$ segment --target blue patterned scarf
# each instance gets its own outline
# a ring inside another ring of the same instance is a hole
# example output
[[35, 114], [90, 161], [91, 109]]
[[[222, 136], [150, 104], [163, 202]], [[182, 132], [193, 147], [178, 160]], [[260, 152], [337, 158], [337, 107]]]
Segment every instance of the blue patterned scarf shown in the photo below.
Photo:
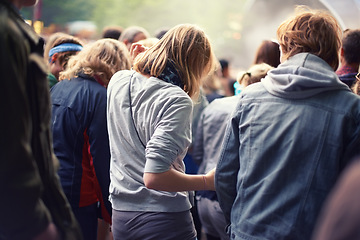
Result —
[[[164, 81], [180, 87], [182, 89], [184, 89], [184, 84], [181, 78], [180, 72], [176, 69], [175, 64], [172, 60], [169, 59], [164, 69], [160, 75], [159, 74], [158, 78]], [[148, 74], [150, 74], [150, 72], [148, 69]]]

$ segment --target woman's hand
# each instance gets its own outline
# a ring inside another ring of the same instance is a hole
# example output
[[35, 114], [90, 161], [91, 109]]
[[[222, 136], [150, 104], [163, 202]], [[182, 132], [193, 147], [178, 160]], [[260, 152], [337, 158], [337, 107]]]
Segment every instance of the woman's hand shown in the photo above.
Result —
[[134, 60], [138, 55], [139, 54], [146, 51], [148, 48], [141, 44], [137, 43], [133, 43], [131, 46], [130, 51], [130, 55], [132, 63]]
[[55, 225], [56, 224], [50, 223], [46, 229], [41, 233], [34, 238], [33, 240], [60, 240], [60, 236]]

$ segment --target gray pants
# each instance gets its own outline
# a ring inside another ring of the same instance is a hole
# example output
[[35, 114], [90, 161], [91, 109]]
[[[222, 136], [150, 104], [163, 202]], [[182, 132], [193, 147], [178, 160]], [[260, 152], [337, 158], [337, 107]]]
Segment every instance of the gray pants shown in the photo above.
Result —
[[214, 201], [207, 198], [199, 197], [197, 197], [198, 201], [197, 202], [199, 217], [203, 228], [206, 234], [208, 234], [215, 237], [221, 238], [221, 240], [229, 240], [229, 236], [226, 232], [226, 226], [227, 226], [225, 218], [221, 209], [218, 201]]
[[168, 239], [175, 240], [196, 240], [196, 232], [190, 211], [169, 213], [169, 212], [161, 213], [163, 212], [134, 212], [118, 211], [113, 209], [112, 214], [112, 229], [114, 240], [164, 240]]

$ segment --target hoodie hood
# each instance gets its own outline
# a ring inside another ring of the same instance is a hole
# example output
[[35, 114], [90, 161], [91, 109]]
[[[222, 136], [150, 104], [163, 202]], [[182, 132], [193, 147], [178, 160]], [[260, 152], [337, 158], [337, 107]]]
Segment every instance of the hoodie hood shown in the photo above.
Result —
[[270, 70], [265, 78], [261, 81], [264, 85], [267, 91], [273, 95], [284, 98], [298, 99], [310, 97], [326, 91], [339, 90], [345, 90], [350, 91], [348, 86], [340, 81], [333, 69], [322, 59], [310, 53], [299, 53], [290, 58], [285, 62], [274, 69]]

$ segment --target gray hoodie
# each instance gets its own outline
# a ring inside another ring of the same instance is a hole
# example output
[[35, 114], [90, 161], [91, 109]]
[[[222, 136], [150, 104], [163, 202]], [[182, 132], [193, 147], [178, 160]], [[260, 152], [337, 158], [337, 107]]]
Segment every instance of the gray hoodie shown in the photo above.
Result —
[[345, 89], [350, 91], [346, 84], [342, 83], [332, 68], [324, 61], [315, 55], [307, 53], [299, 53], [268, 73], [266, 77], [262, 81], [267, 91], [274, 95], [282, 98], [299, 99], [310, 97], [322, 92], [340, 89]]
[[113, 76], [108, 87], [107, 114], [111, 156], [110, 176], [111, 180], [110, 189], [110, 199], [114, 209], [122, 211], [180, 212], [188, 210], [192, 207], [189, 198], [189, 192], [168, 192], [158, 191], [146, 188], [143, 182], [143, 172], [159, 173], [167, 171], [172, 168], [185, 173], [183, 159], [191, 142], [191, 128], [193, 105], [189, 96], [179, 87], [154, 77], [148, 78], [134, 71], [123, 70]]

